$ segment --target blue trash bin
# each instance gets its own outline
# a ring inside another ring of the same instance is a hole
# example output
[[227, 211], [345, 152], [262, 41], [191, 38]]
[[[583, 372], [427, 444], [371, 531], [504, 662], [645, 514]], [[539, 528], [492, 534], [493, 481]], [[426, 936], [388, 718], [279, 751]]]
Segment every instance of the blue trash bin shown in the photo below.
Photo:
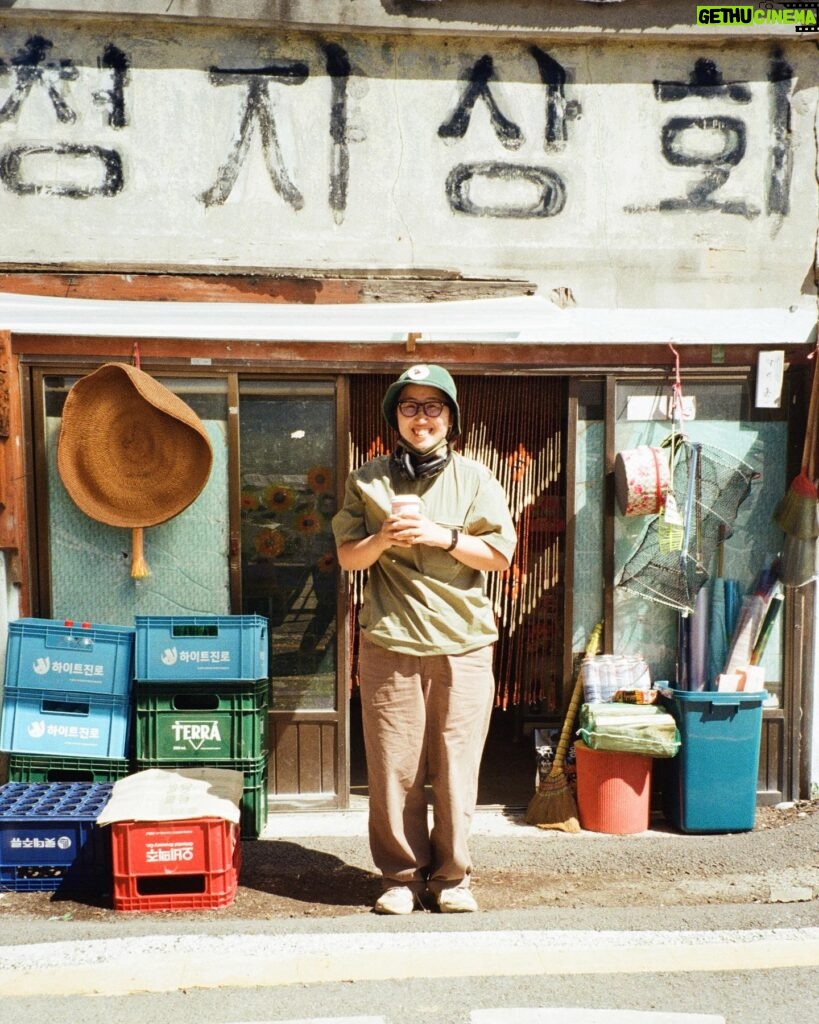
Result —
[[663, 763], [661, 781], [663, 813], [667, 820], [684, 833], [724, 833], [753, 830], [755, 820], [759, 756], [760, 752], [763, 703], [767, 697], [767, 692], [698, 692], [664, 689], [660, 693], [660, 701], [677, 721], [681, 743], [677, 756]]

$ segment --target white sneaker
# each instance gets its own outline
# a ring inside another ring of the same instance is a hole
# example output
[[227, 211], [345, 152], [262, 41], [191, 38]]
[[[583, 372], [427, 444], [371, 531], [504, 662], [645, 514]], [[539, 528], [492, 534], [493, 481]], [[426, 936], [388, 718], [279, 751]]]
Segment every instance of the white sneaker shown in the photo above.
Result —
[[468, 913], [477, 912], [479, 908], [474, 896], [468, 888], [460, 887], [453, 887], [441, 891], [436, 897], [439, 910], [443, 913]]
[[399, 915], [411, 914], [415, 904], [415, 898], [411, 889], [404, 886], [388, 888], [377, 900], [374, 905], [374, 912], [378, 914]]

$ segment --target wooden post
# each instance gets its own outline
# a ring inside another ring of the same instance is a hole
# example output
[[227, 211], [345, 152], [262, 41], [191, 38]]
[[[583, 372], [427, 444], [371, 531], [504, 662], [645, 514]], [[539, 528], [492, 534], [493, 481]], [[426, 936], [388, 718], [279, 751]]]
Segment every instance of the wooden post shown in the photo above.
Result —
[[[23, 462], [22, 429], [19, 374], [19, 360], [12, 354], [10, 331], [0, 331], [0, 549], [5, 553], [9, 583], [24, 584], [27, 577], [28, 558], [25, 537], [25, 470]], [[20, 613], [25, 615], [30, 613], [30, 594], [25, 584], [20, 597]]]

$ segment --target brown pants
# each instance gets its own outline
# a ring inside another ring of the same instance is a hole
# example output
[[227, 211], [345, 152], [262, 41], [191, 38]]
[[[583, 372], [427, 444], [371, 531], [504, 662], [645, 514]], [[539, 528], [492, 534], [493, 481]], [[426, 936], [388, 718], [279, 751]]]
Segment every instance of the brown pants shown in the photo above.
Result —
[[[421, 657], [393, 653], [370, 642], [362, 634], [359, 666], [364, 736], [369, 788], [369, 838], [373, 861], [383, 876], [384, 886], [406, 885], [420, 892], [426, 887], [435, 892], [455, 886], [468, 886], [472, 867], [468, 847], [468, 837], [477, 797], [480, 762], [490, 722], [495, 690], [491, 645], [463, 655]], [[431, 789], [432, 827], [429, 831], [425, 783]]]

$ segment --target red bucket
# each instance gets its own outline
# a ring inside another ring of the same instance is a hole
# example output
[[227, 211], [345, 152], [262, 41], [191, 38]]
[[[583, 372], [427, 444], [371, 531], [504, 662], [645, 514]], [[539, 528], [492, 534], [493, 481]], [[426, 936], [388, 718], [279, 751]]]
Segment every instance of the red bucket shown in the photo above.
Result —
[[613, 834], [632, 834], [648, 830], [650, 811], [650, 788], [653, 758], [639, 754], [593, 750], [580, 741], [576, 741], [577, 798], [580, 827], [585, 830]]

